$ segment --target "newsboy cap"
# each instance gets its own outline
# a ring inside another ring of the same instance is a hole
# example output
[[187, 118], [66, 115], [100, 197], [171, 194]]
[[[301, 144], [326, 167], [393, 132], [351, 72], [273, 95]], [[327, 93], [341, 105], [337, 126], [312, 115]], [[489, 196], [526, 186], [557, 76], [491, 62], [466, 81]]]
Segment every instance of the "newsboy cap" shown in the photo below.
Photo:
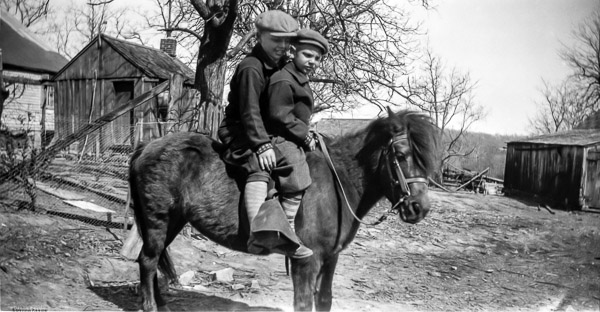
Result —
[[315, 46], [321, 49], [323, 54], [326, 54], [328, 51], [328, 42], [319, 32], [309, 29], [302, 29], [297, 32], [297, 36], [294, 40], [294, 42], [299, 43], [310, 44]]
[[260, 31], [264, 31], [268, 32], [272, 35], [278, 37], [295, 37], [298, 29], [298, 22], [294, 18], [287, 14], [282, 11], [276, 10], [272, 10], [261, 13], [258, 17], [255, 22], [256, 28]]

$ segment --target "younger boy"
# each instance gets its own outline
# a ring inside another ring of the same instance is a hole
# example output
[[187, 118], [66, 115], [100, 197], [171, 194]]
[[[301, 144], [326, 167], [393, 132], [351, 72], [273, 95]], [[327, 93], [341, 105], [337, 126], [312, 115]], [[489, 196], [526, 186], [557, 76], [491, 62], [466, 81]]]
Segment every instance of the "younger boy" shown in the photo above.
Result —
[[[290, 224], [294, 229], [294, 220], [300, 205], [304, 192], [311, 183], [310, 174], [304, 151], [315, 151], [315, 141], [309, 133], [309, 124], [314, 105], [313, 95], [309, 83], [309, 77], [319, 66], [323, 56], [328, 52], [328, 42], [323, 36], [314, 30], [304, 29], [298, 31], [296, 37], [292, 39], [293, 51], [293, 60], [271, 76], [268, 89], [269, 105], [269, 115], [266, 124], [267, 132], [273, 137], [272, 141], [275, 148], [281, 153], [283, 160], [278, 160], [273, 172], [277, 185], [280, 201]], [[305, 251], [301, 254], [297, 254], [296, 259], [311, 255], [312, 251], [304, 246], [299, 249]]]

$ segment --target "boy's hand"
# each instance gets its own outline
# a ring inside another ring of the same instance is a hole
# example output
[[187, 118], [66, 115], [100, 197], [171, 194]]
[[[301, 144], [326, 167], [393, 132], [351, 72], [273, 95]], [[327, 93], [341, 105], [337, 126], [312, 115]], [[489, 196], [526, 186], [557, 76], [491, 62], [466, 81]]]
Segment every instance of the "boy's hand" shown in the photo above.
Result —
[[307, 147], [307, 149], [310, 151], [315, 151], [316, 149], [316, 141], [313, 137], [308, 144]]
[[275, 166], [276, 162], [276, 158], [274, 150], [271, 147], [263, 152], [257, 155], [258, 157], [259, 164], [262, 170], [269, 171], [271, 171]]

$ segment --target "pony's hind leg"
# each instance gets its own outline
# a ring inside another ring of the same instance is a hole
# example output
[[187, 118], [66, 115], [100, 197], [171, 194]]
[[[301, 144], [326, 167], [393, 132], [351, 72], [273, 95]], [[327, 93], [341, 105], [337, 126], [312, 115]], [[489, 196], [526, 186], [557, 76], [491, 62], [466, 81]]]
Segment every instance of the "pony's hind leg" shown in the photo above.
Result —
[[[185, 219], [180, 215], [178, 216], [170, 215], [167, 231], [162, 254], [159, 258], [158, 266], [163, 274], [166, 276], [168, 283], [172, 282], [177, 279], [177, 275], [170, 257], [167, 248], [181, 230], [182, 230], [186, 223]], [[153, 283], [155, 291], [154, 296], [157, 306], [159, 311], [170, 311], [167, 306], [160, 293], [159, 285], [157, 276], [155, 275]]]
[[336, 255], [326, 261], [322, 266], [319, 274], [317, 280], [317, 290], [315, 294], [315, 305], [316, 311], [330, 311], [332, 304], [332, 289], [333, 279], [336, 267], [338, 260], [338, 255]]
[[166, 224], [163, 228], [147, 228], [143, 236], [144, 243], [138, 259], [140, 271], [140, 284], [142, 299], [142, 306], [144, 311], [157, 311], [157, 303], [164, 306], [158, 286], [157, 273], [159, 259], [165, 248], [164, 244], [166, 236]]

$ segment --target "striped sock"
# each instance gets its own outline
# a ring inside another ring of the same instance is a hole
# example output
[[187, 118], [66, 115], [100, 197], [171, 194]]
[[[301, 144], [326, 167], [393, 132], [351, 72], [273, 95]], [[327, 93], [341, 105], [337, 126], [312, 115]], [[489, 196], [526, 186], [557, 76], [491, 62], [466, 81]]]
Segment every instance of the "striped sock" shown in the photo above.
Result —
[[298, 193], [284, 194], [281, 195], [281, 204], [288, 220], [294, 229], [294, 220], [299, 208], [303, 195], [303, 191]]
[[251, 182], [247, 182], [245, 186], [244, 201], [245, 206], [247, 211], [248, 219], [251, 225], [254, 218], [258, 213], [260, 207], [264, 202], [267, 195], [267, 183], [262, 181], [253, 181]]

